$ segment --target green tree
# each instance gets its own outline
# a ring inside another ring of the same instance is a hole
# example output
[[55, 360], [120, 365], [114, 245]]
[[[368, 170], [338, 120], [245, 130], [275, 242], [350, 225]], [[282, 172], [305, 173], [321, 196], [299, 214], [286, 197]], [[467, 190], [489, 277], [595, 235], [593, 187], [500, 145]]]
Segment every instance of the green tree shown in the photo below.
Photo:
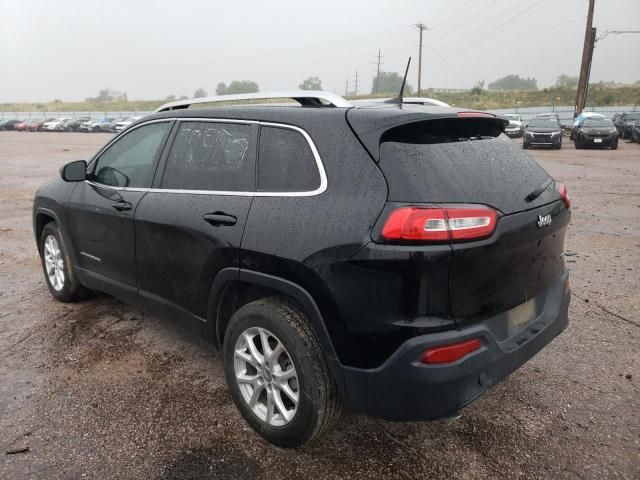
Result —
[[[403, 77], [396, 72], [380, 72], [380, 74], [373, 77], [372, 84], [372, 93], [380, 93], [396, 95], [399, 94], [402, 83]], [[404, 95], [408, 95], [413, 92], [413, 88], [407, 83], [404, 90]]]
[[511, 74], [488, 84], [488, 89], [493, 90], [538, 90], [536, 78], [522, 78], [517, 75]]
[[259, 92], [259, 87], [257, 83], [252, 81], [246, 80], [241, 81], [233, 80], [228, 86], [223, 82], [219, 83], [216, 88], [216, 95], [226, 95], [248, 93], [254, 93]]
[[298, 86], [302, 90], [322, 90], [322, 86], [321, 81], [318, 77], [308, 77]]
[[202, 88], [198, 88], [194, 93], [193, 97], [196, 98], [200, 98], [205, 97], [208, 95], [206, 91]]
[[187, 100], [188, 98], [188, 96], [184, 95], [181, 96], [177, 99], [180, 100]]
[[556, 79], [555, 87], [562, 89], [576, 89], [578, 85], [578, 81], [579, 81], [578, 77], [571, 76], [562, 74], [563, 75], [558, 76], [557, 81]]
[[176, 100], [176, 96], [174, 95], [168, 95], [165, 99], [166, 101], [171, 102]]

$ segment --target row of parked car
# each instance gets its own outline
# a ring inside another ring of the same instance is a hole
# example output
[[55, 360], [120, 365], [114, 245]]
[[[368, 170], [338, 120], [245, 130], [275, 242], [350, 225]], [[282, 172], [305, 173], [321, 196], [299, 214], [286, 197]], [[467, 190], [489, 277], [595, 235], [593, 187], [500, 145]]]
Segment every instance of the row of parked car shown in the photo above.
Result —
[[640, 143], [640, 112], [627, 112], [614, 115], [612, 119], [607, 119], [605, 115], [593, 112], [583, 112], [576, 116], [570, 128], [566, 128], [561, 125], [558, 114], [554, 112], [539, 114], [528, 123], [524, 122], [519, 114], [504, 114], [509, 119], [509, 123], [504, 132], [511, 137], [522, 137], [524, 150], [534, 145], [547, 146], [558, 149], [562, 147], [563, 130], [569, 130], [569, 139], [573, 141], [575, 148], [584, 148], [588, 146], [617, 149], [619, 138], [628, 139]]
[[105, 117], [98, 120], [87, 117], [78, 117], [72, 118], [68, 117], [41, 119], [33, 119], [25, 120], [13, 119], [0, 121], [0, 130], [29, 131], [33, 132], [37, 131], [60, 132], [117, 132], [125, 128], [142, 117], [134, 117], [117, 118]]

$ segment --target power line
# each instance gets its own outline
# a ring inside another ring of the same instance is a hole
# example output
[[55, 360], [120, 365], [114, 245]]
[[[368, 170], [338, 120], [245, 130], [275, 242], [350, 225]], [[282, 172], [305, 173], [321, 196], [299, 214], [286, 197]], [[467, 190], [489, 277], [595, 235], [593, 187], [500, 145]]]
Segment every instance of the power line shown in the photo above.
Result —
[[595, 40], [596, 42], [605, 38], [610, 35], [627, 34], [640, 34], [640, 30], [626, 30], [624, 31], [605, 31], [601, 36], [596, 38]]

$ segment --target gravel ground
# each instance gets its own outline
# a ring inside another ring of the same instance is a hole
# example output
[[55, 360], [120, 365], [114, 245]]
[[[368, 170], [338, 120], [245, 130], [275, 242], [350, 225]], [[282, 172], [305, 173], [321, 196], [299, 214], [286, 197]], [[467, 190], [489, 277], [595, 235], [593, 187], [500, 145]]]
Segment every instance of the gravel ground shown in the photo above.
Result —
[[32, 234], [31, 205], [36, 186], [56, 174], [63, 162], [88, 157], [110, 137], [102, 134], [64, 134], [0, 132], [0, 393], [0, 478], [100, 478], [162, 479], [185, 478], [437, 478], [458, 479], [529, 478], [640, 479], [640, 274], [640, 145], [621, 142], [618, 151], [575, 150], [568, 140], [562, 150], [530, 150], [553, 176], [568, 185], [574, 213], [566, 244], [573, 294], [569, 328], [527, 364], [463, 411], [463, 417], [452, 423], [387, 423], [347, 412], [329, 435], [302, 449], [284, 450], [269, 445], [250, 430], [234, 407], [225, 386], [219, 356], [164, 321], [101, 294], [80, 304], [66, 305], [55, 302], [46, 290]]

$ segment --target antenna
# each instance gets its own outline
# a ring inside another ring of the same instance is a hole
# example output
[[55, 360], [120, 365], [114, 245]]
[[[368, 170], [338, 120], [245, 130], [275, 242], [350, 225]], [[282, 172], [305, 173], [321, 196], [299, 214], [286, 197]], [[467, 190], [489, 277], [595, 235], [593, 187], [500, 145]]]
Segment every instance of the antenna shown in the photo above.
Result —
[[411, 57], [409, 57], [406, 68], [405, 72], [400, 91], [397, 97], [394, 98], [389, 100], [385, 101], [385, 103], [391, 103], [395, 104], [402, 105], [403, 101], [403, 94], [405, 87], [406, 82], [409, 68], [411, 60]]

